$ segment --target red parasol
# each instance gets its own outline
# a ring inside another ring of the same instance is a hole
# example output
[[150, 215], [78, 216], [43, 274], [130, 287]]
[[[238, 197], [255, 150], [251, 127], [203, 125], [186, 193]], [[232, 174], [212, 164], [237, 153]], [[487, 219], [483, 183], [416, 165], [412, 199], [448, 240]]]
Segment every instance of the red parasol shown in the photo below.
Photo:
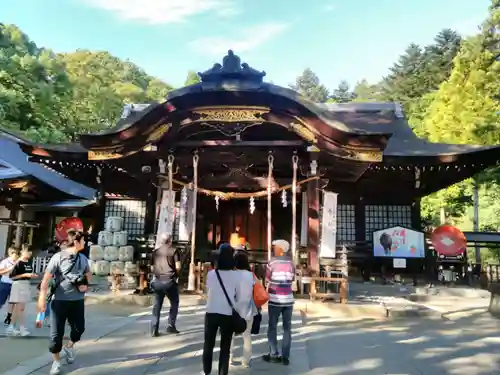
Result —
[[68, 236], [68, 231], [71, 229], [83, 232], [84, 230], [83, 224], [82, 220], [76, 217], [69, 217], [62, 220], [56, 227], [55, 233], [56, 235], [56, 241], [61, 242], [66, 240]]
[[438, 254], [451, 257], [460, 255], [464, 253], [467, 247], [467, 240], [463, 232], [457, 228], [453, 226], [447, 225], [442, 225], [434, 230], [431, 236], [431, 242], [435, 249]]

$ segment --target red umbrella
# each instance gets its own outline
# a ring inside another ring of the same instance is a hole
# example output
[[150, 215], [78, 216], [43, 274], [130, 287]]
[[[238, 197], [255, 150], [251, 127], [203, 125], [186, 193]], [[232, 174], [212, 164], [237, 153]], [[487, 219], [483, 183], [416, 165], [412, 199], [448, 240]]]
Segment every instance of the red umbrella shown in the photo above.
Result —
[[435, 249], [438, 254], [451, 257], [460, 255], [464, 253], [467, 247], [467, 240], [463, 232], [457, 228], [453, 226], [447, 225], [442, 225], [434, 230], [431, 236], [431, 242]]
[[55, 233], [56, 235], [56, 241], [61, 242], [66, 240], [68, 236], [68, 230], [74, 230], [83, 232], [84, 230], [83, 224], [82, 220], [76, 217], [69, 217], [62, 220], [56, 227]]

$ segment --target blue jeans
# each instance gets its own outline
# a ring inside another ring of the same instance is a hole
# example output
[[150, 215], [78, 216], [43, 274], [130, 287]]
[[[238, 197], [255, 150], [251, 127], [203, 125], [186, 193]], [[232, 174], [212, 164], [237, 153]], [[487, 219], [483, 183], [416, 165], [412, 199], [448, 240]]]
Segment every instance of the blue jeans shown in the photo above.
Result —
[[179, 295], [178, 284], [172, 280], [166, 281], [154, 280], [151, 285], [154, 292], [156, 296], [155, 301], [153, 308], [152, 327], [155, 331], [158, 331], [160, 322], [161, 312], [165, 296], [169, 299], [170, 307], [168, 319], [168, 323], [167, 323], [169, 327], [176, 327], [176, 321], [178, 313], [179, 307]]
[[1, 308], [8, 302], [12, 286], [12, 284], [0, 282], [0, 308]]
[[267, 337], [271, 356], [279, 356], [277, 337], [277, 327], [280, 314], [282, 317], [283, 332], [282, 347], [282, 357], [289, 359], [291, 347], [292, 335], [291, 328], [292, 322], [293, 306], [278, 306], [268, 304], [268, 311], [269, 319]]

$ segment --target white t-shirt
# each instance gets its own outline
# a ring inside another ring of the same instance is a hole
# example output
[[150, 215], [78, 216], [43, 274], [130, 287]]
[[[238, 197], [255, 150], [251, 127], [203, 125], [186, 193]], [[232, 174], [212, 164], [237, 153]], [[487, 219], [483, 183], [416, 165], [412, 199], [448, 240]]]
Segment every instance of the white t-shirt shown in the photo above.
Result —
[[[15, 265], [16, 262], [11, 260], [10, 258], [4, 258], [0, 263], [0, 269], [6, 269], [11, 267]], [[1, 280], [2, 283], [12, 284], [13, 282], [11, 278], [10, 279], [9, 274], [5, 275], [2, 275]]]
[[[208, 295], [206, 309], [206, 313], [215, 313], [225, 315], [232, 315], [232, 310], [221, 287], [215, 271], [213, 270], [208, 272], [206, 286], [208, 291]], [[241, 281], [238, 277], [240, 276], [237, 271], [229, 270], [220, 270], [219, 272], [225, 288], [230, 299], [233, 305], [236, 309], [236, 303], [240, 298], [239, 294], [240, 290], [239, 285]]]
[[246, 320], [250, 320], [257, 313], [257, 309], [254, 303], [253, 296], [254, 276], [252, 272], [245, 270], [237, 270], [233, 271], [237, 274], [237, 279], [239, 283], [238, 288], [238, 294], [239, 298], [235, 306], [236, 311], [240, 314], [240, 316]]

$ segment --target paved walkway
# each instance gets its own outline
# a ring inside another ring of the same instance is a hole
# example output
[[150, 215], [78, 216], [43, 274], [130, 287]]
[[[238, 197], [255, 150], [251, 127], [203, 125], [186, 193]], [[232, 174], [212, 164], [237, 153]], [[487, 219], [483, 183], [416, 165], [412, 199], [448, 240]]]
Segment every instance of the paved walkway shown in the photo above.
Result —
[[[427, 320], [423, 319], [388, 321], [360, 320], [344, 320], [328, 318], [309, 318], [306, 325], [302, 324], [301, 313], [294, 314], [294, 339], [290, 367], [262, 362], [259, 357], [267, 351], [265, 333], [268, 326], [264, 320], [261, 334], [254, 337], [254, 358], [251, 370], [236, 366], [230, 369], [230, 375], [248, 374], [253, 375], [380, 375], [384, 374], [399, 375], [491, 375], [500, 373], [500, 323], [485, 314], [478, 314], [455, 320]], [[66, 374], [79, 375], [123, 374], [128, 375], [196, 375], [200, 373], [203, 336], [203, 323], [204, 307], [195, 304], [192, 299], [183, 297], [178, 325], [183, 334], [176, 336], [148, 337], [148, 318], [144, 316], [136, 318], [100, 339], [84, 342], [79, 346], [77, 363], [65, 367]], [[49, 367], [45, 366], [36, 371], [21, 373], [36, 375], [48, 374]], [[237, 350], [241, 350], [241, 343], [239, 339]], [[214, 375], [218, 365], [214, 362]]]

